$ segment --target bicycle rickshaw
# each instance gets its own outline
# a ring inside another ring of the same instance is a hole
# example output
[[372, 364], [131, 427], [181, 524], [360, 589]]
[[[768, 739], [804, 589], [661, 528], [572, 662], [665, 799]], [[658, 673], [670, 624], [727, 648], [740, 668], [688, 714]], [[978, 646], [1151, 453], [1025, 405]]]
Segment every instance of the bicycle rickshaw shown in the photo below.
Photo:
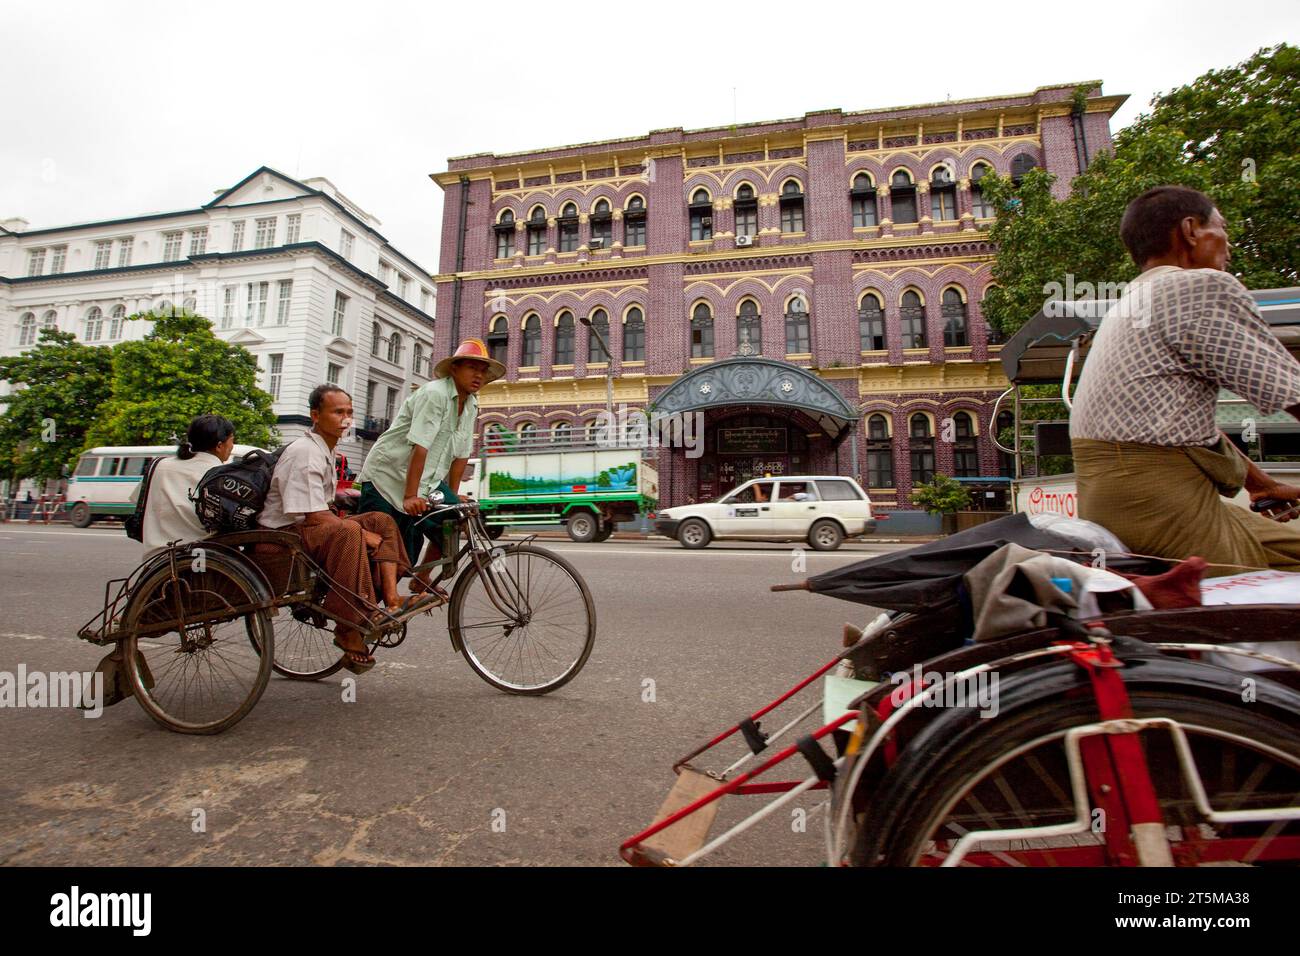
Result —
[[[1035, 866], [1294, 864], [1300, 861], [1300, 692], [1300, 663], [1271, 645], [1300, 639], [1300, 584], [1294, 584], [1294, 603], [1204, 605], [1143, 610], [1114, 609], [1082, 619], [1045, 611], [1039, 625], [995, 640], [975, 642], [965, 572], [1008, 542], [1088, 566], [1097, 553], [1078, 538], [1016, 514], [907, 551], [876, 557], [773, 590], [806, 590], [888, 610], [861, 627], [845, 624], [844, 650], [779, 697], [676, 761], [677, 780], [651, 826], [621, 844], [620, 855], [633, 865], [690, 866], [802, 795], [820, 790], [828, 865]], [[1071, 379], [1098, 319], [1070, 309], [1063, 317], [1037, 316], [1003, 347], [1003, 363], [1013, 384]], [[723, 796], [776, 795], [775, 799], [710, 841], [709, 833]], [[825, 678], [823, 695], [770, 734], [760, 722]], [[1167, 571], [1170, 564], [1119, 552], [1108, 554], [1110, 569], [1146, 575]], [[976, 679], [998, 677], [996, 708], [959, 699]], [[768, 780], [762, 775], [793, 758], [805, 759], [810, 772], [798, 779]], [[704, 755], [741, 744], [739, 756], [719, 771], [706, 768]], [[1271, 315], [1280, 337], [1296, 353], [1300, 326]], [[1293, 316], [1300, 290], [1286, 290]]]
[[[345, 657], [333, 642], [335, 619], [323, 606], [326, 592], [343, 590], [301, 550], [296, 533], [258, 530], [218, 535], [188, 544], [177, 543], [143, 562], [128, 577], [107, 582], [104, 609], [78, 632], [81, 639], [115, 648], [100, 666], [110, 677], [109, 703], [130, 695], [161, 725], [181, 733], [210, 734], [224, 731], [247, 715], [264, 692], [273, 671], [288, 679], [312, 681], [328, 677], [344, 666]], [[362, 633], [368, 649], [397, 647], [406, 639], [409, 622], [445, 603], [451, 643], [481, 678], [502, 692], [526, 695], [546, 694], [568, 683], [583, 668], [595, 641], [596, 617], [591, 595], [581, 575], [562, 557], [534, 544], [531, 537], [503, 547], [494, 546], [474, 501], [447, 506], [435, 491], [428, 517], [443, 517], [442, 559], [412, 569], [438, 569], [435, 583], [456, 579], [447, 601], [425, 601], [391, 614], [346, 591], [347, 602], [372, 622]]]

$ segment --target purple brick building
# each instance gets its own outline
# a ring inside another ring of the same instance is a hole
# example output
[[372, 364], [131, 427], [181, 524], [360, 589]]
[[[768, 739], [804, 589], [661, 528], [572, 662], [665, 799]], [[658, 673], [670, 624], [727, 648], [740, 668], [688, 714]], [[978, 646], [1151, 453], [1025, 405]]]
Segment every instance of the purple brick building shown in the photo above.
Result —
[[[1109, 119], [1126, 97], [1102, 95], [1100, 82], [1089, 82], [1082, 111], [1073, 102], [1074, 84], [1038, 88], [1034, 93], [860, 112], [817, 111], [798, 118], [703, 130], [663, 129], [644, 136], [503, 155], [486, 153], [454, 158], [434, 178], [445, 190], [435, 336], [439, 355], [467, 336], [484, 338], [510, 371], [481, 395], [482, 429], [588, 429], [606, 406], [606, 375], [613, 377], [614, 408], [703, 413], [703, 454], [691, 458], [680, 448], [659, 449], [660, 495], [664, 506], [716, 496], [755, 474], [838, 473], [858, 476], [880, 509], [908, 509], [912, 486], [937, 472], [985, 482], [996, 493], [1010, 464], [991, 443], [993, 401], [1007, 386], [997, 361], [998, 345], [981, 313], [993, 250], [985, 233], [993, 215], [978, 186], [987, 171], [1016, 177], [1036, 165], [1056, 174], [1059, 195], [1094, 154], [1110, 145]], [[600, 328], [612, 354], [606, 357], [582, 320]]]

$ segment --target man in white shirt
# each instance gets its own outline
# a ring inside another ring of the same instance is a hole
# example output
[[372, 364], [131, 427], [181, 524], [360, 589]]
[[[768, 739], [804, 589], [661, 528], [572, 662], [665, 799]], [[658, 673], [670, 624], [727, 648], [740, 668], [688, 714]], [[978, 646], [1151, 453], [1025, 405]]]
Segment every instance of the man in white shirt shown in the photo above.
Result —
[[265, 528], [297, 531], [308, 556], [321, 565], [334, 584], [324, 600], [325, 609], [337, 619], [335, 644], [347, 653], [347, 667], [358, 674], [375, 664], [358, 629], [367, 626], [377, 595], [370, 562], [377, 564], [384, 598], [391, 611], [404, 606], [397, 592], [397, 574], [409, 564], [396, 526], [389, 516], [377, 513], [342, 518], [330, 509], [336, 490], [335, 445], [352, 426], [353, 410], [351, 397], [339, 386], [326, 384], [314, 388], [309, 400], [313, 429], [290, 444], [280, 453], [259, 522]]

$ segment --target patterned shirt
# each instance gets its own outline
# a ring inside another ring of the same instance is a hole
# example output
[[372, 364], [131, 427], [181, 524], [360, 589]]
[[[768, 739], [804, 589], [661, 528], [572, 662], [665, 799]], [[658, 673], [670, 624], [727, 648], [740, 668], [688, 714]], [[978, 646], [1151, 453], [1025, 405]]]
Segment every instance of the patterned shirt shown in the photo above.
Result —
[[1217, 443], [1216, 400], [1221, 387], [1246, 400], [1266, 415], [1300, 404], [1300, 366], [1269, 329], [1251, 295], [1235, 277], [1223, 271], [1160, 266], [1141, 274], [1103, 318], [1087, 356], [1074, 400], [1070, 432], [1072, 438], [1171, 446], [1205, 446]]
[[413, 445], [420, 445], [428, 450], [417, 492], [423, 498], [447, 475], [452, 461], [472, 456], [478, 404], [477, 397], [472, 395], [467, 398], [463, 412], [458, 412], [458, 394], [454, 380], [449, 377], [428, 382], [404, 400], [393, 423], [376, 441], [366, 458], [359, 476], [359, 481], [372, 483], [377, 491], [395, 508], [402, 509], [407, 470]]

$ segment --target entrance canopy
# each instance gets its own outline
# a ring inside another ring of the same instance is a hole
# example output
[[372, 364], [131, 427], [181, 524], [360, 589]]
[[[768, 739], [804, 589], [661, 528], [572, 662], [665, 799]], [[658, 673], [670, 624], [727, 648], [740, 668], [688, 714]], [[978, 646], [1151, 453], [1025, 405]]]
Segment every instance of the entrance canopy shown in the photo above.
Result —
[[650, 408], [654, 414], [664, 415], [705, 410], [716, 410], [738, 405], [756, 406], [761, 405], [797, 410], [812, 418], [831, 440], [837, 443], [850, 431], [857, 417], [856, 410], [843, 396], [819, 377], [806, 369], [787, 362], [752, 356], [736, 356], [703, 366], [685, 375], [668, 388]]

